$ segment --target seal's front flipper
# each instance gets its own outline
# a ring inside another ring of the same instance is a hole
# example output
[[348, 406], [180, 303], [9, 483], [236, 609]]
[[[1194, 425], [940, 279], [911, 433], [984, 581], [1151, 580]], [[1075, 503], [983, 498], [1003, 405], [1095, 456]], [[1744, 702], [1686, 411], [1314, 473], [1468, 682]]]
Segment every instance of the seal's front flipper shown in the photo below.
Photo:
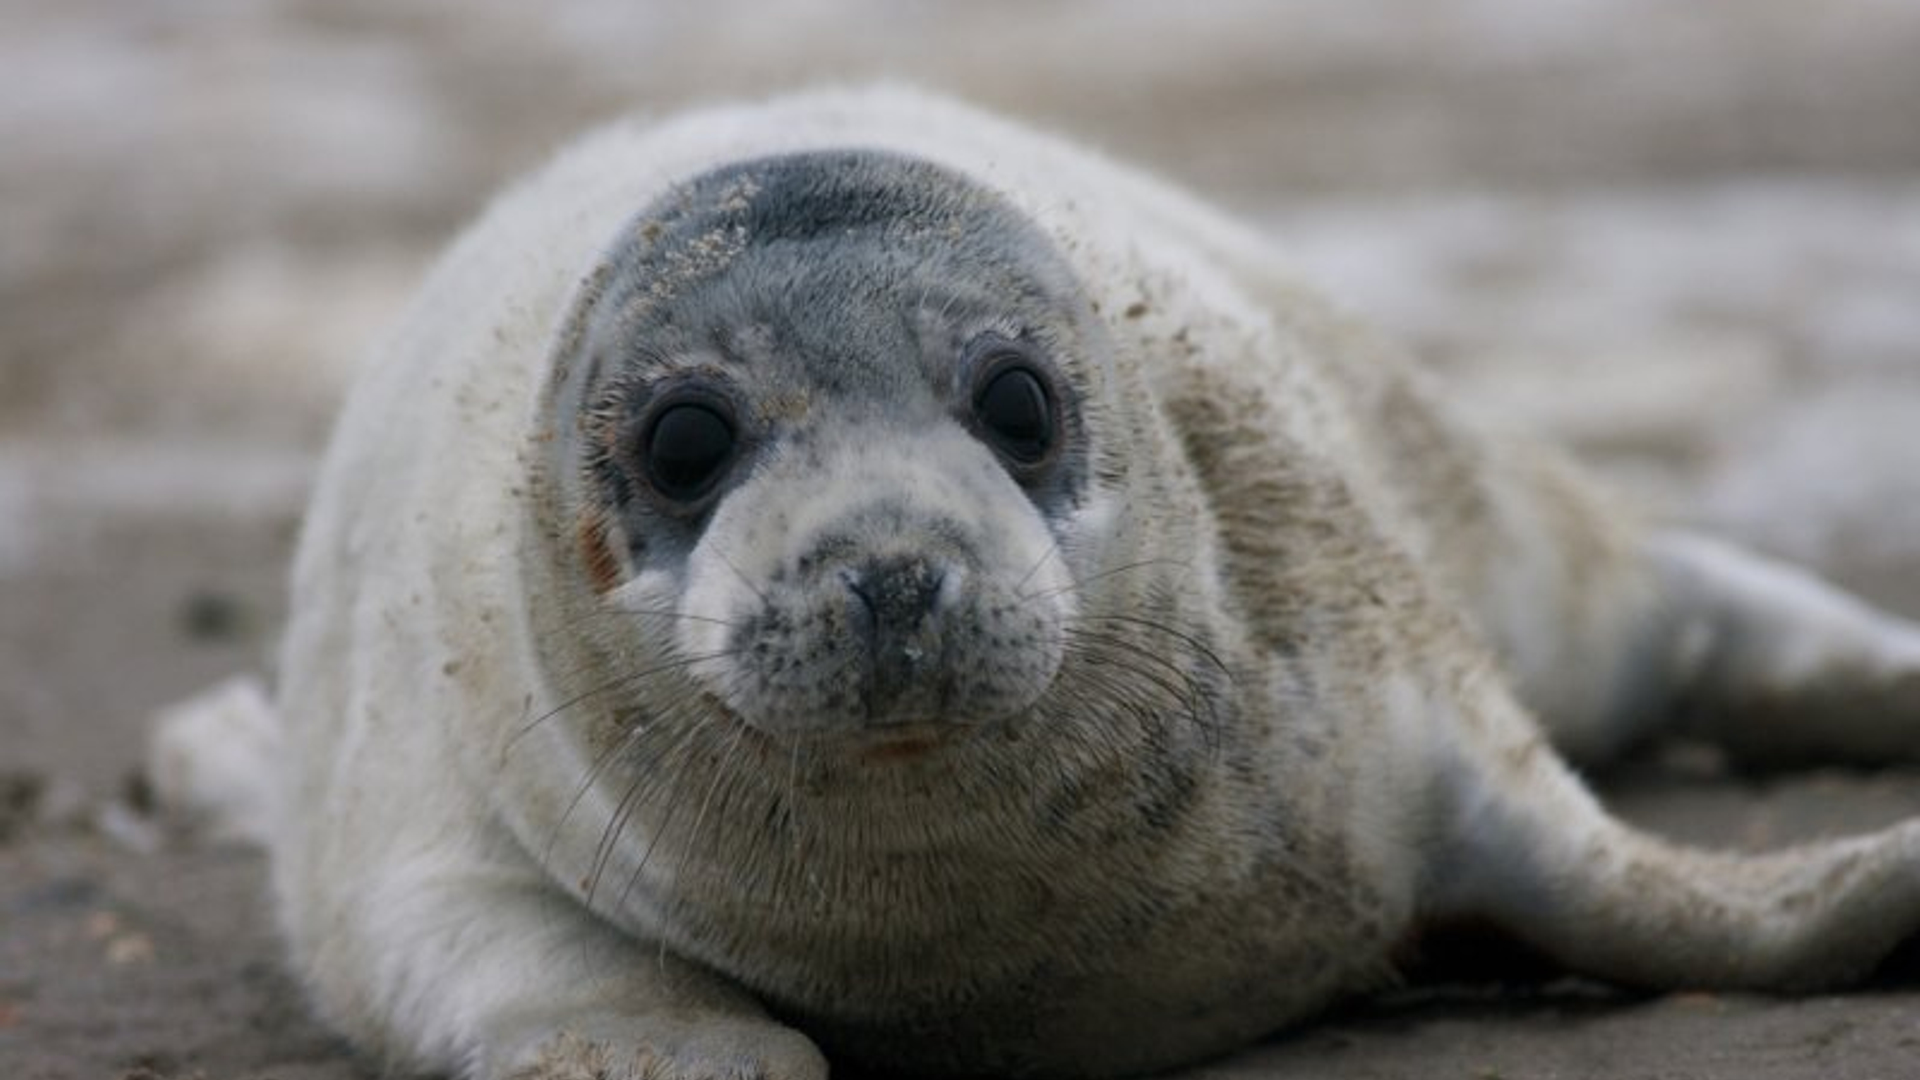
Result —
[[1862, 975], [1920, 927], [1920, 819], [1858, 838], [1816, 843], [1758, 855], [1686, 849], [1636, 831], [1610, 817], [1544, 742], [1518, 706], [1488, 682], [1458, 733], [1440, 752], [1438, 834], [1428, 848], [1421, 915], [1428, 924], [1490, 923], [1577, 971], [1633, 985], [1657, 988], [1800, 990], [1835, 984]]
[[152, 720], [147, 769], [161, 807], [171, 816], [220, 838], [236, 839], [267, 846], [278, 810], [275, 795], [284, 756], [279, 750], [282, 740], [278, 717], [262, 683], [252, 676], [235, 676], [157, 713]]
[[478, 832], [434, 830], [431, 844], [409, 821], [386, 840], [404, 851], [378, 847], [347, 888], [320, 898], [300, 914], [302, 929], [315, 937], [295, 945], [326, 1018], [378, 1051], [394, 1071], [447, 1073], [464, 1080], [827, 1080], [827, 1062], [807, 1036], [771, 1018], [746, 990], [650, 941], [618, 931], [554, 888], [528, 859]]
[[1822, 760], [1865, 763], [1920, 759], [1920, 625], [1883, 613], [1800, 570], [1714, 541], [1686, 534], [1666, 534], [1650, 541], [1647, 552], [1659, 579], [1673, 709], [1678, 728], [1719, 742], [1738, 758], [1759, 762]]
[[744, 993], [712, 975], [642, 942], [614, 935], [576, 909], [547, 908], [544, 899], [529, 895], [524, 904], [494, 902], [473, 910], [485, 918], [472, 929], [491, 933], [491, 944], [469, 948], [444, 974], [469, 990], [464, 1012], [447, 1016], [473, 1033], [479, 1048], [465, 1050], [469, 1080], [827, 1080], [827, 1061], [802, 1033], [770, 1019]]

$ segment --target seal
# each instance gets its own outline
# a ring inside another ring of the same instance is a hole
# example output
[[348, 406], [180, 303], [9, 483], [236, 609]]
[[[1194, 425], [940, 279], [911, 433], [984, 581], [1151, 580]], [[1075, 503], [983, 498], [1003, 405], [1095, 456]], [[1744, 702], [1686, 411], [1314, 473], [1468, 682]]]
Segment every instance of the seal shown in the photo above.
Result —
[[1883, 760], [1920, 751], [1920, 630], [1786, 568], [1707, 539], [1637, 523], [1546, 448], [1466, 419], [1377, 336], [1292, 282], [1251, 232], [1148, 177], [1024, 128], [912, 91], [817, 93], [602, 130], [505, 195], [450, 252], [356, 386], [326, 457], [299, 554], [279, 686], [271, 844], [278, 903], [296, 967], [330, 1022], [396, 1066], [479, 1077], [820, 1078], [832, 1060], [893, 1075], [1109, 1077], [1175, 1066], [1241, 1045], [1393, 978], [1395, 949], [1426, 926], [1477, 919], [1593, 976], [1644, 986], [1811, 988], [1859, 976], [1920, 923], [1920, 824], [1758, 856], [1684, 850], [1611, 819], [1571, 770], [1663, 729], [1689, 728], [1751, 755]]

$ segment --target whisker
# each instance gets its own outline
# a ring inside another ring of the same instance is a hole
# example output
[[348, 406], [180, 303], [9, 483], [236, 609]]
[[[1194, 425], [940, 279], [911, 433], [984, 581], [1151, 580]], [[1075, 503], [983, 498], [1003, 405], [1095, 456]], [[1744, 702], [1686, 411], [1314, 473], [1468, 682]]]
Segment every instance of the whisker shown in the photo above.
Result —
[[789, 835], [794, 850], [797, 855], [799, 840], [796, 825], [797, 808], [799, 792], [798, 782], [800, 751], [800, 741], [792, 738], [789, 742], [789, 758], [784, 797]]
[[1032, 599], [1023, 594], [1023, 590], [1028, 582], [1045, 564], [1051, 558], [1059, 552], [1059, 543], [1057, 539], [1048, 546], [1042, 555], [1018, 581], [1011, 591], [1022, 600]]
[[661, 609], [629, 608], [620, 606], [616, 603], [608, 605], [604, 610], [593, 614], [611, 615], [615, 614], [653, 618], [673, 619], [682, 621], [701, 622], [734, 629], [741, 625], [738, 621]]
[[[643, 875], [661, 841], [672, 831], [674, 818], [683, 801], [677, 797], [668, 807], [665, 814], [651, 837], [640, 859], [628, 876], [616, 903], [623, 904]], [[713, 733], [705, 724], [690, 729], [689, 733], [712, 737]], [[745, 726], [741, 725], [735, 732], [735, 742], [744, 735]], [[672, 789], [677, 793], [683, 791], [683, 785], [675, 784]], [[699, 816], [704, 817], [706, 800], [704, 798]], [[715, 785], [710, 784], [707, 795], [709, 799]]]
[[653, 667], [623, 674], [601, 685], [568, 698], [523, 726], [510, 736], [500, 752], [503, 759], [512, 752], [518, 742], [542, 724], [563, 712], [592, 698], [633, 684], [644, 679], [705, 662], [726, 658], [736, 654], [733, 649], [690, 657], [680, 657]]
[[[1184, 687], [1174, 679], [1138, 667], [1139, 650], [1123, 650], [1127, 655], [1117, 655], [1109, 641], [1077, 642], [1068, 648], [1067, 654], [1092, 662], [1098, 674], [1087, 672], [1088, 677], [1100, 679], [1105, 686], [1130, 693], [1129, 703], [1147, 711], [1136, 714], [1143, 719], [1159, 720], [1164, 710], [1174, 707], [1194, 708], [1194, 696], [1190, 686]], [[1137, 684], [1136, 680], [1159, 691], [1165, 697], [1157, 702], [1148, 700], [1144, 693], [1146, 687]], [[1105, 651], [1091, 646], [1108, 646]]]
[[770, 602], [765, 594], [731, 559], [727, 554], [716, 546], [712, 550], [716, 556], [764, 606], [770, 606]]
[[[1096, 582], [1124, 573], [1155, 566], [1169, 566], [1182, 569], [1192, 569], [1190, 564], [1180, 560], [1161, 558], [1151, 558], [1125, 564], [1104, 570], [1053, 588], [1030, 594], [1021, 594], [1016, 587], [1015, 593], [1024, 601], [1037, 600], [1063, 592], [1079, 589]], [[1023, 586], [1026, 579], [1022, 578]]]
[[[1133, 768], [1134, 740], [1126, 735], [1166, 727], [1166, 702], [1156, 699], [1155, 688], [1140, 686], [1120, 677], [1124, 669], [1110, 669], [1105, 662], [1075, 665], [1056, 692], [1081, 721], [1069, 730], [1085, 735], [1076, 741], [1088, 751], [1086, 759], [1092, 771]], [[1123, 724], [1122, 716], [1135, 718], [1132, 725]]]
[[[672, 743], [643, 763], [636, 763], [634, 778], [611, 813], [596, 848], [589, 875], [587, 902], [590, 907], [599, 885], [632, 816], [645, 801], [648, 793], [663, 788], [668, 791], [677, 790], [670, 782], [664, 785], [652, 785], [657, 776], [670, 775], [672, 758], [703, 734], [705, 725], [694, 722], [683, 724], [683, 729]], [[666, 829], [677, 803], [668, 806], [661, 830]], [[657, 833], [648, 849], [649, 855], [658, 837]]]
[[1216, 702], [1203, 683], [1188, 671], [1153, 649], [1118, 636], [1068, 626], [1065, 630], [1070, 649], [1095, 662], [1110, 664], [1130, 678], [1144, 680], [1156, 686], [1169, 696], [1168, 706], [1181, 707], [1214, 751], [1219, 748], [1219, 720]]
[[[608, 766], [621, 757], [636, 754], [648, 736], [662, 732], [671, 734], [675, 720], [681, 719], [673, 712], [650, 714], [634, 724], [613, 745], [596, 757], [583, 780], [556, 821], [543, 849], [542, 864], [550, 867], [553, 850], [567, 823]], [[616, 805], [614, 815], [620, 814], [620, 807]], [[623, 800], [633, 792], [631, 787]], [[600, 857], [596, 846], [596, 861]], [[642, 773], [636, 769], [636, 778]]]
[[[670, 790], [675, 797], [667, 806], [665, 812], [648, 841], [647, 846], [622, 892], [623, 900], [650, 860], [655, 849], [672, 828], [674, 820], [683, 801], [684, 783], [678, 782], [684, 779], [684, 770], [674, 774]], [[708, 725], [698, 725], [688, 729], [687, 736], [673, 747], [673, 754], [683, 760], [689, 757], [694, 747], [715, 737]]]
[[542, 866], [551, 870], [552, 853], [567, 822], [608, 765], [616, 758], [622, 755], [653, 729], [654, 725], [650, 722], [637, 724], [618, 741], [597, 757], [554, 825], [544, 846], [541, 862]]
[[1150, 648], [1114, 635], [1069, 626], [1062, 629], [1065, 635], [1077, 641], [1116, 649], [1167, 672], [1168, 676], [1149, 676], [1145, 670], [1135, 668], [1133, 673], [1161, 681], [1163, 685], [1172, 686], [1168, 679], [1184, 683], [1189, 692], [1195, 689], [1195, 680], [1177, 664]]
[[1209, 646], [1196, 635], [1144, 617], [1121, 614], [1084, 614], [1077, 617], [1078, 621], [1118, 622], [1142, 627], [1175, 639], [1186, 646], [1220, 672], [1230, 682], [1234, 680], [1234, 671]]
[[[734, 775], [733, 766], [748, 733], [747, 724], [737, 723], [732, 737], [721, 751], [713, 774], [691, 827], [686, 831], [682, 854], [690, 854], [697, 845], [716, 794], [730, 785]], [[622, 897], [631, 888], [646, 867], [644, 858], [630, 878]]]

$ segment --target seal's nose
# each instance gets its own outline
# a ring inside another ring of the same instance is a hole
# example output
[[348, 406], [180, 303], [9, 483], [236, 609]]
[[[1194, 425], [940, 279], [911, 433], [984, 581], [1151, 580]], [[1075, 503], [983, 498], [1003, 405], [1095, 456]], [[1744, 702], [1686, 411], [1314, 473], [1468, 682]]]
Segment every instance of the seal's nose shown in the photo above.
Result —
[[872, 558], [839, 571], [849, 597], [851, 623], [866, 642], [871, 665], [867, 701], [868, 719], [879, 722], [934, 719], [949, 680], [943, 667], [944, 611], [949, 605], [959, 570], [919, 557]]
[[841, 570], [842, 581], [864, 611], [864, 621], [878, 633], [888, 629], [907, 630], [936, 615], [947, 571], [922, 558], [877, 558]]

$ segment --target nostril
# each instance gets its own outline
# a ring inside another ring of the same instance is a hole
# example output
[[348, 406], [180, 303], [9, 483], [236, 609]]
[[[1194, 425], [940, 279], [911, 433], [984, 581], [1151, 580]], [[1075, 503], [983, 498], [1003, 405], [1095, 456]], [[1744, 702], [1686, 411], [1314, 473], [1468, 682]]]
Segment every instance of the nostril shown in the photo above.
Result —
[[839, 574], [846, 589], [858, 602], [862, 616], [871, 627], [883, 627], [898, 631], [910, 631], [945, 606], [952, 591], [947, 588], [950, 576], [947, 568], [917, 558], [899, 559], [871, 559], [858, 565], [840, 568]]
[[861, 573], [850, 567], [843, 567], [838, 572], [844, 586], [853, 599], [849, 606], [853, 620], [866, 637], [871, 638], [875, 630], [878, 617], [878, 608], [875, 597], [867, 580]]

